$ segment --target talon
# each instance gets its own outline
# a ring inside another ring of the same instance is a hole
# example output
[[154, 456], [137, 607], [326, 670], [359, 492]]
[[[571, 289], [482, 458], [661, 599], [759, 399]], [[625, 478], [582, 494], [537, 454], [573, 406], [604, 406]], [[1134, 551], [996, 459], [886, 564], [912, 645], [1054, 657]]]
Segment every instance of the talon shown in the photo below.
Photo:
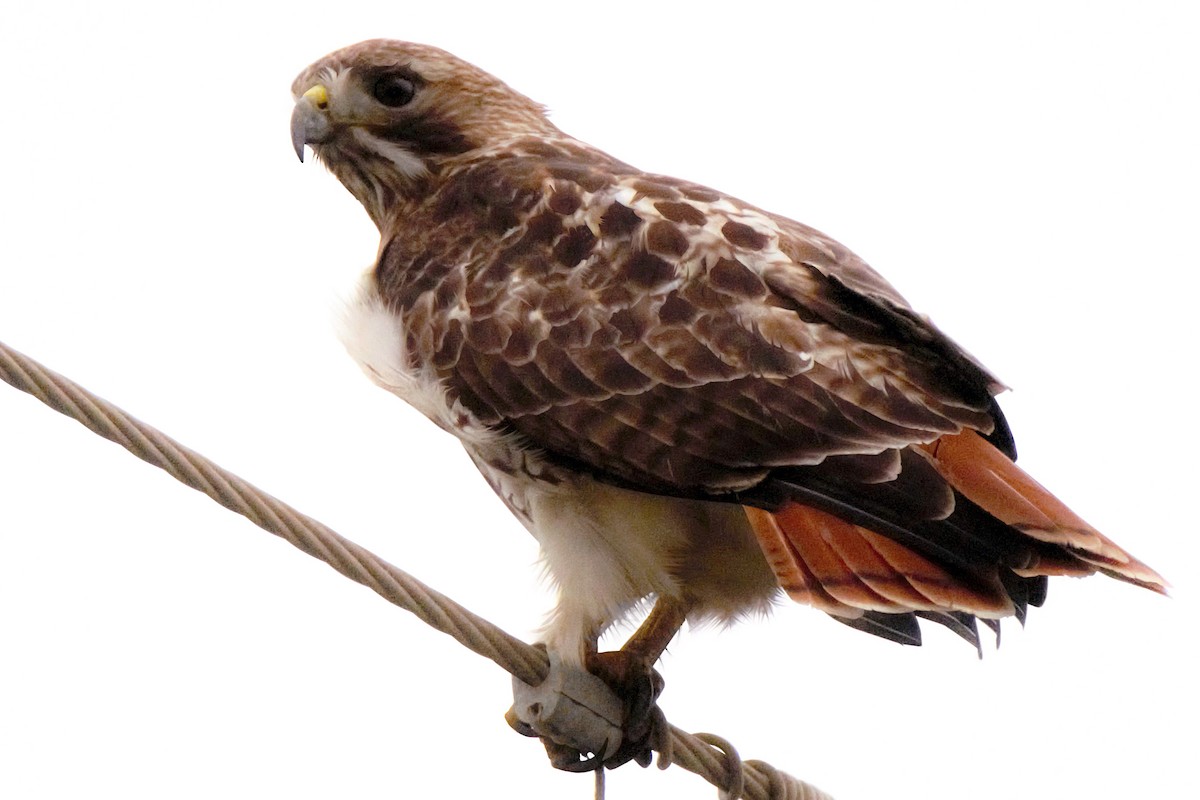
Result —
[[602, 767], [599, 756], [594, 755], [587, 757], [574, 748], [556, 743], [549, 739], [543, 737], [542, 741], [546, 749], [548, 757], [553, 767], [560, 770], [575, 773], [580, 773], [593, 771]]
[[514, 678], [514, 706], [505, 716], [510, 726], [522, 735], [541, 737], [552, 765], [561, 771], [582, 772], [614, 768], [632, 760], [646, 768], [658, 751], [660, 768], [670, 764], [670, 728], [656, 702], [666, 685], [654, 665], [684, 621], [692, 602], [686, 599], [660, 598], [643, 624], [620, 651], [598, 653], [592, 646], [585, 655], [586, 672], [575, 667], [566, 668], [554, 653], [549, 653], [550, 673], [535, 687]]
[[507, 723], [513, 730], [522, 735], [536, 739], [539, 735], [533, 728], [518, 717], [515, 706], [513, 706], [505, 713], [504, 718]]
[[589, 671], [606, 682], [624, 703], [623, 736], [621, 745], [613, 756], [604, 761], [603, 766], [612, 769], [632, 760], [644, 767], [652, 763], [655, 746], [665, 735], [665, 718], [656, 703], [665, 685], [661, 676], [646, 658], [634, 651], [622, 650], [589, 655], [586, 665]]

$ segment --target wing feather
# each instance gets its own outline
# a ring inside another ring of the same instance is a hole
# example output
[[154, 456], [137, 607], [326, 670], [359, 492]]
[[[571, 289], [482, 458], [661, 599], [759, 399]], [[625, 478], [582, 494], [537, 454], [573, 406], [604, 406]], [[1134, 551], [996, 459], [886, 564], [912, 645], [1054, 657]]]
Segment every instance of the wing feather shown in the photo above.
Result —
[[[817, 463], [833, 453], [872, 453], [931, 440], [968, 424], [990, 429], [990, 378], [962, 355], [938, 359], [954, 346], [905, 307], [900, 296], [850, 253], [819, 233], [681, 182], [640, 174], [592, 151], [570, 151], [549, 161], [542, 146], [538, 157], [489, 158], [486, 163], [464, 166], [406, 220], [406, 231], [418, 224], [428, 233], [419, 241], [387, 240], [376, 272], [383, 300], [410, 319], [414, 361], [434, 364], [446, 389], [479, 419], [520, 435], [537, 449], [630, 485], [683, 494], [727, 491], [753, 485], [770, 467]], [[510, 205], [518, 226], [501, 231], [490, 224], [497, 197]], [[657, 413], [676, 406], [689, 409], [668, 425], [655, 420]], [[650, 470], [665, 463], [672, 467], [669, 476]]]

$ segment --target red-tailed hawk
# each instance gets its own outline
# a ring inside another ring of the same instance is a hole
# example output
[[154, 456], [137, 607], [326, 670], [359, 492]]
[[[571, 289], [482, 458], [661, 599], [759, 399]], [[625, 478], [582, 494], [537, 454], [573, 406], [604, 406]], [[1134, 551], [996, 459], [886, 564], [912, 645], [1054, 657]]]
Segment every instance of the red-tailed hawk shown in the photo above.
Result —
[[917, 616], [944, 623], [977, 644], [976, 617], [990, 624], [1043, 602], [1048, 576], [1102, 573], [1159, 591], [1162, 578], [1082, 520], [1017, 467], [1012, 437], [994, 397], [1004, 387], [845, 247], [817, 231], [703, 186], [638, 170], [557, 130], [540, 106], [492, 76], [434, 47], [375, 39], [335, 52], [307, 68], [294, 83], [293, 141], [299, 156], [307, 144], [365, 207], [382, 234], [378, 260], [362, 281], [345, 329], [346, 346], [374, 381], [408, 401], [459, 440], [498, 495], [538, 540], [560, 595], [544, 638], [566, 661], [585, 662], [602, 630], [648, 597], [657, 603], [634, 648], [652, 662], [685, 617], [730, 619], [767, 606], [780, 591], [854, 627], [906, 643], [919, 643]]

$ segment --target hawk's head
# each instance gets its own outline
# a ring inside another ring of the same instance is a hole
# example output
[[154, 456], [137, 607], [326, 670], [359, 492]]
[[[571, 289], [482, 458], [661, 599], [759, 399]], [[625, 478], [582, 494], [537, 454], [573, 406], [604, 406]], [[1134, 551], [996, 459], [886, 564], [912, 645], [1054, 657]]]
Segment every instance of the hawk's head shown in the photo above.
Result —
[[334, 52], [311, 65], [298, 76], [292, 87], [296, 102], [291, 124], [293, 143], [300, 158], [307, 143], [366, 208], [377, 224], [382, 224], [385, 210], [398, 198], [421, 191], [421, 184], [455, 158], [518, 136], [558, 134], [542, 107], [492, 76], [442, 50], [424, 45], [388, 40], [369, 40]]

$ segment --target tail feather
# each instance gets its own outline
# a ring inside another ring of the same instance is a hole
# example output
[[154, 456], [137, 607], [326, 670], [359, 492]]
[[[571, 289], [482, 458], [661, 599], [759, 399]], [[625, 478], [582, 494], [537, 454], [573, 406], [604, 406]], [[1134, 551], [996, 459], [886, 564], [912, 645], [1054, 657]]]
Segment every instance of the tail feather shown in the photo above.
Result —
[[[844, 565], [854, 565], [864, 582], [880, 595], [890, 601], [892, 608], [879, 610], [905, 610], [922, 607], [933, 601], [930, 595], [937, 595], [936, 576], [920, 574], [925, 564], [903, 564], [904, 558], [895, 553], [890, 541], [863, 528], [850, 524], [830, 515], [824, 515], [824, 535], [829, 546], [838, 556]], [[794, 515], [796, 509], [789, 509]]]
[[1049, 557], [1028, 568], [1037, 574], [1086, 574], [1100, 569], [1118, 578], [1159, 591], [1165, 590], [1166, 582], [1159, 574], [1132, 556], [1083, 520], [1031, 477], [974, 431], [967, 430], [957, 434], [944, 436], [924, 448], [932, 457], [934, 466], [953, 487], [993, 516], [1036, 540], [1062, 546], [1066, 553], [1093, 567], [1082, 573], [1064, 559], [1056, 563]]
[[895, 612], [906, 610], [906, 604], [923, 602], [924, 598], [901, 578], [897, 580], [888, 564], [857, 533], [856, 527], [828, 514], [798, 505], [790, 505], [779, 512], [776, 516], [792, 556], [800, 561], [829, 594], [848, 606], [869, 610]]
[[869, 530], [859, 529], [860, 534], [887, 558], [893, 569], [929, 601], [931, 610], [967, 611], [980, 616], [991, 617], [1007, 616], [1013, 613], [1012, 603], [997, 577], [983, 573], [972, 576], [976, 579], [969, 582], [952, 574], [903, 546]]
[[1101, 572], [1163, 593], [1166, 583], [1158, 574], [1083, 521], [990, 442], [973, 431], [965, 431], [892, 456], [834, 457], [821, 464], [780, 470], [759, 494], [745, 497], [759, 507], [743, 506], [752, 528], [783, 589], [794, 600], [817, 607], [854, 628], [907, 644], [920, 644], [917, 616], [943, 624], [979, 647], [978, 619], [999, 635], [998, 618], [1015, 615], [1023, 624], [1028, 606], [1043, 604], [1048, 576], [1082, 576]]
[[903, 613], [914, 610], [937, 611], [961, 611], [991, 618], [1014, 614], [1012, 603], [998, 578], [991, 580], [975, 576], [970, 579], [954, 575], [927, 558], [887, 538], [821, 510], [791, 502], [775, 512], [746, 507], [747, 516], [785, 591], [795, 600], [813, 605], [837, 616], [858, 617], [864, 611]]
[[780, 586], [791, 599], [839, 617], [856, 618], [862, 616], [862, 610], [837, 601], [827, 592], [805, 564], [804, 560], [798, 557], [774, 514], [754, 507], [744, 507], [745, 511], [765, 556], [776, 576]]

